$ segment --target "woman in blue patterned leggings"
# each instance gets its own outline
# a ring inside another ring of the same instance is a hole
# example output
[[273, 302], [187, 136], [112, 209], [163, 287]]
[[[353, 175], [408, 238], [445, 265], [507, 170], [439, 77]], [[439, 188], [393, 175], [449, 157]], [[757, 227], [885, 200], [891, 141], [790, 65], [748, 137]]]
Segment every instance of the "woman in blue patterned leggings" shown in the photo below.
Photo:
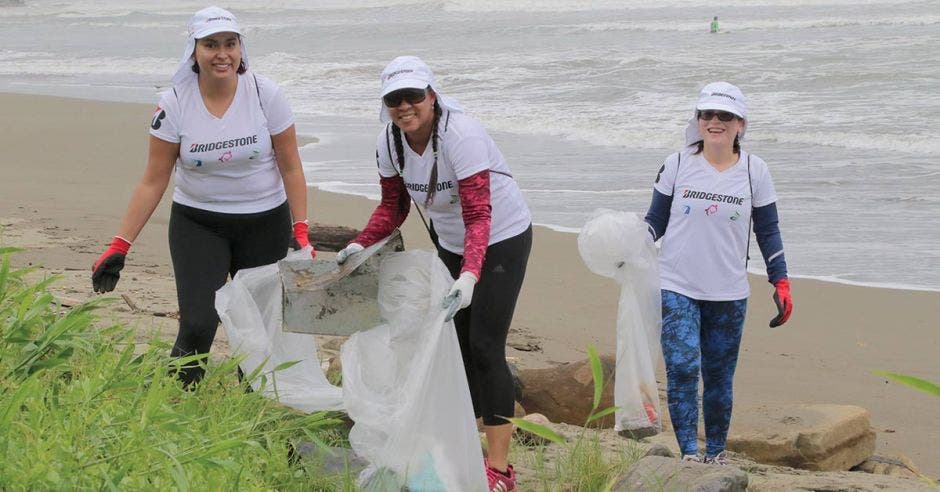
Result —
[[767, 164], [758, 157], [742, 150], [739, 143], [747, 127], [747, 110], [744, 96], [738, 88], [726, 82], [715, 82], [702, 89], [695, 111], [686, 128], [686, 148], [668, 157], [656, 177], [651, 205], [646, 217], [653, 241], [662, 238], [660, 260], [663, 323], [661, 342], [666, 367], [668, 406], [683, 460], [702, 461], [697, 450], [698, 382], [701, 373], [704, 389], [702, 403], [706, 437], [705, 463], [725, 464], [724, 451], [732, 414], [733, 380], [743, 328], [749, 291], [746, 269], [751, 222], [766, 265], [769, 281], [775, 288], [774, 298], [779, 313], [769, 324], [773, 328], [786, 322], [793, 308], [776, 207], [777, 197]]

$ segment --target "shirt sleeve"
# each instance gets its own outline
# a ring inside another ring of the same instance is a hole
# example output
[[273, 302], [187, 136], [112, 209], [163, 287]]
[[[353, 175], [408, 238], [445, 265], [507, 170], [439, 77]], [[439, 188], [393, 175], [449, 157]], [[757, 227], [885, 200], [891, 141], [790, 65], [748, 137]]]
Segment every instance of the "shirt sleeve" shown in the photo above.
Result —
[[278, 135], [294, 124], [294, 116], [286, 96], [279, 84], [265, 77], [256, 76], [263, 110], [268, 123], [268, 130], [271, 135]]
[[754, 229], [758, 244], [765, 263], [769, 282], [774, 285], [778, 280], [787, 277], [787, 267], [782, 239], [778, 224], [779, 220], [775, 202], [753, 209]]
[[161, 95], [160, 101], [153, 114], [150, 124], [150, 134], [162, 140], [172, 143], [180, 143], [181, 140], [179, 128], [179, 123], [181, 118], [178, 101], [173, 88], [170, 88]]
[[479, 280], [489, 242], [491, 225], [490, 176], [489, 170], [484, 170], [473, 175], [458, 180], [458, 190], [462, 211], [462, 217], [465, 229], [463, 261], [461, 272], [470, 272]]
[[394, 159], [392, 155], [396, 152], [393, 138], [391, 134], [391, 129], [389, 124], [383, 131], [378, 134], [376, 145], [376, 161], [380, 178], [400, 176], [398, 170], [394, 164]]
[[654, 189], [650, 206], [644, 219], [648, 226], [653, 240], [656, 241], [664, 235], [668, 224], [671, 213], [671, 208], [673, 197], [665, 195]]
[[365, 227], [353, 241], [365, 247], [371, 246], [391, 233], [404, 222], [410, 209], [410, 198], [406, 191], [403, 179], [398, 176], [393, 177], [380, 177], [381, 193], [381, 201], [374, 211]]
[[448, 146], [446, 156], [453, 169], [458, 181], [476, 174], [484, 170], [489, 170], [491, 165], [486, 135], [470, 134], [457, 139], [452, 145]]
[[668, 197], [672, 197], [678, 172], [678, 166], [680, 159], [680, 154], [676, 153], [668, 156], [660, 168], [656, 176], [654, 183], [654, 189], [660, 193]]
[[751, 180], [753, 192], [752, 203], [752, 208], [759, 208], [777, 202], [777, 196], [768, 165], [763, 160], [758, 157], [751, 155]]

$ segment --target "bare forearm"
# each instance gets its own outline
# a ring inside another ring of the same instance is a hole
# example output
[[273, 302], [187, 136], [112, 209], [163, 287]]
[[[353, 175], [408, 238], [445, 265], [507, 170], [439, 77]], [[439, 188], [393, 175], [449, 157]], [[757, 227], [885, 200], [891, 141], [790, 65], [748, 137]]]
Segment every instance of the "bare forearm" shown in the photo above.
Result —
[[286, 173], [282, 174], [282, 177], [293, 222], [302, 221], [307, 220], [307, 187], [304, 175], [300, 164]]
[[149, 219], [162, 198], [166, 188], [166, 183], [160, 184], [140, 183], [135, 189], [121, 224], [118, 235], [130, 242], [134, 242], [142, 229]]
[[179, 154], [179, 144], [163, 141], [151, 135], [147, 166], [141, 179], [134, 191], [119, 230], [118, 235], [131, 243], [135, 240], [159, 203], [168, 185], [172, 172], [173, 167]]

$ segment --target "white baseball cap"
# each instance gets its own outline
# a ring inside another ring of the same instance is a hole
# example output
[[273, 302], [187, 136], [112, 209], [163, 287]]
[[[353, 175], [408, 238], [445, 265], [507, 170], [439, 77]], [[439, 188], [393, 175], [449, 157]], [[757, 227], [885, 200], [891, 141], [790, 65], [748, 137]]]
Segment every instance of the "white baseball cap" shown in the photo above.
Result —
[[[462, 108], [456, 100], [442, 94], [437, 86], [435, 77], [429, 66], [419, 58], [415, 56], [400, 56], [391, 61], [383, 70], [381, 76], [382, 89], [380, 98], [397, 90], [409, 88], [424, 89], [430, 86], [437, 98], [438, 103], [444, 108], [456, 112], [463, 112]], [[390, 116], [384, 102], [380, 102], [380, 120], [384, 123], [390, 122]]]
[[197, 75], [191, 70], [192, 62], [191, 58], [194, 52], [196, 40], [221, 32], [233, 32], [239, 35], [240, 39], [241, 58], [245, 66], [248, 67], [247, 52], [245, 40], [234, 14], [220, 7], [210, 6], [195, 13], [188, 24], [188, 35], [183, 55], [176, 71], [171, 81], [177, 86], [189, 77]]
[[739, 88], [727, 82], [721, 81], [711, 83], [702, 88], [692, 116], [689, 120], [686, 129], [686, 144], [690, 145], [704, 139], [698, 130], [697, 113], [701, 110], [718, 110], [732, 113], [744, 120], [744, 125], [738, 137], [743, 140], [747, 124], [747, 110], [746, 99]]

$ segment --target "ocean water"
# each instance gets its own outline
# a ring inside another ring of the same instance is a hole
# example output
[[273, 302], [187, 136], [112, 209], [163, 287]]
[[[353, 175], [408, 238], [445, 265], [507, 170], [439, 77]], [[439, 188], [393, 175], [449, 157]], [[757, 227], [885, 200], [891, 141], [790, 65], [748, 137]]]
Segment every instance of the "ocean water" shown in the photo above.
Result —
[[[420, 2], [401, 0], [224, 2], [245, 28], [251, 67], [283, 84], [297, 117], [299, 134], [318, 139], [301, 148], [309, 182], [325, 190], [378, 196], [374, 156], [380, 71], [395, 55], [420, 55], [435, 69], [443, 92], [453, 96], [490, 129], [510, 163], [539, 224], [574, 232], [598, 206], [645, 213], [654, 176], [665, 156], [681, 147], [684, 126], [700, 88], [709, 81], [727, 80], [740, 86], [749, 98], [750, 121], [745, 148], [769, 162], [778, 193], [782, 229], [791, 274], [849, 283], [940, 290], [940, 5], [935, 1], [879, 0], [747, 0], [727, 3], [710, 0], [624, 0], [452, 0]], [[0, 0], [0, 91], [49, 94], [109, 100], [155, 102], [181, 55], [188, 18], [205, 4], [181, 1], [105, 0], [83, 2]], [[725, 34], [709, 35], [708, 23], [717, 14]], [[751, 269], [763, 267], [753, 245]]]

